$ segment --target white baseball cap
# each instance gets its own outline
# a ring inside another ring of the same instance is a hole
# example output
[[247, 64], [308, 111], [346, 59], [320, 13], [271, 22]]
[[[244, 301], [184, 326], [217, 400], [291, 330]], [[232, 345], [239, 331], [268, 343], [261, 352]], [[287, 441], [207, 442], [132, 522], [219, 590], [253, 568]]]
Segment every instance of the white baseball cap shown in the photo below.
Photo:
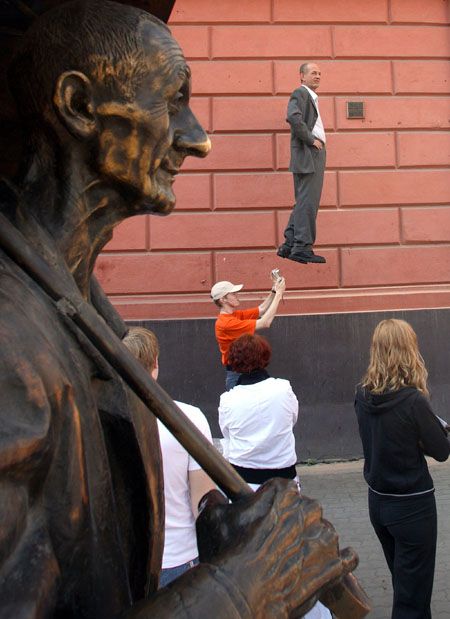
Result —
[[243, 288], [243, 284], [235, 285], [228, 281], [221, 281], [216, 283], [215, 283], [211, 289], [211, 296], [214, 301], [218, 300], [230, 293], [235, 293], [239, 291]]

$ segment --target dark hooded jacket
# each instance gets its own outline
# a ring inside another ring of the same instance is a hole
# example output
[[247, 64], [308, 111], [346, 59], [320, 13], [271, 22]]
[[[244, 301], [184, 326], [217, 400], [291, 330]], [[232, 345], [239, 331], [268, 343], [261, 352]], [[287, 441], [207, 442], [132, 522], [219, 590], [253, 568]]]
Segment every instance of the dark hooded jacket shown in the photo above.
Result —
[[439, 461], [446, 461], [450, 452], [450, 445], [447, 439], [446, 432], [432, 410], [428, 399], [417, 389], [408, 386], [397, 391], [376, 395], [358, 386], [355, 399], [355, 406], [365, 459], [364, 468], [364, 477], [370, 488], [379, 493], [400, 495], [421, 493], [433, 490], [433, 482], [424, 456], [428, 455]]

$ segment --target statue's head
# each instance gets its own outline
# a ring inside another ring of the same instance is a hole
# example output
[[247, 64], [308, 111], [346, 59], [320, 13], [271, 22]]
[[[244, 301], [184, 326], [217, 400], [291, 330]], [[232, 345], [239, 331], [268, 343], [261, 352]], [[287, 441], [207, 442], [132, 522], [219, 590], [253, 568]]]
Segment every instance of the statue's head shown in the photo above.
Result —
[[189, 107], [190, 89], [190, 72], [182, 53], [166, 25], [145, 11], [105, 0], [76, 0], [53, 9], [37, 20], [28, 33], [9, 70], [9, 82], [21, 117], [30, 135], [44, 135], [56, 143], [69, 143], [97, 179], [113, 187], [124, 196], [130, 212], [171, 212], [175, 202], [171, 185], [186, 155], [205, 156], [210, 150], [210, 141]]

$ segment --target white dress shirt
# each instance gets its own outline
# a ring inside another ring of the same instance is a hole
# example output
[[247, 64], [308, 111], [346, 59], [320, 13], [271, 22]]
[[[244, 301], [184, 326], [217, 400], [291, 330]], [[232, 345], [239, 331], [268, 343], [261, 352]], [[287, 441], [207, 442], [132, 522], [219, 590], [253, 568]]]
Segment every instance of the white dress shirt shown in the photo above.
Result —
[[314, 136], [325, 144], [326, 142], [326, 137], [323, 123], [321, 117], [318, 102], [318, 95], [311, 89], [303, 84], [304, 88], [307, 90], [311, 97], [314, 105], [317, 111], [318, 116], [315, 124], [312, 130], [312, 133]]
[[263, 469], [285, 468], [295, 464], [297, 460], [293, 430], [298, 416], [298, 402], [288, 380], [271, 377], [253, 384], [239, 385], [221, 395], [219, 409], [219, 424], [224, 437], [222, 443], [225, 457], [232, 463], [246, 468]]

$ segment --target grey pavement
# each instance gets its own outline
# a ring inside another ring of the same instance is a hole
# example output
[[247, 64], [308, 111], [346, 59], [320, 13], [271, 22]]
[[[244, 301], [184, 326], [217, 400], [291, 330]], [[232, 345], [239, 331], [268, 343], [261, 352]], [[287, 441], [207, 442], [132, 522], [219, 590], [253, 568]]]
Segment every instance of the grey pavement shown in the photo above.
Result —
[[[359, 555], [360, 562], [355, 574], [372, 601], [373, 611], [368, 615], [368, 619], [390, 619], [391, 613], [392, 591], [390, 577], [380, 545], [370, 524], [367, 507], [367, 487], [363, 479], [362, 472], [363, 460], [358, 461], [328, 464], [317, 464], [313, 466], [299, 465], [298, 470], [302, 485], [302, 490], [305, 495], [319, 500], [323, 508], [324, 515], [335, 527], [339, 535], [341, 548], [352, 546]], [[438, 534], [437, 555], [432, 606], [432, 619], [450, 619], [450, 461], [439, 463], [429, 460], [430, 471], [435, 483], [438, 514]]]

